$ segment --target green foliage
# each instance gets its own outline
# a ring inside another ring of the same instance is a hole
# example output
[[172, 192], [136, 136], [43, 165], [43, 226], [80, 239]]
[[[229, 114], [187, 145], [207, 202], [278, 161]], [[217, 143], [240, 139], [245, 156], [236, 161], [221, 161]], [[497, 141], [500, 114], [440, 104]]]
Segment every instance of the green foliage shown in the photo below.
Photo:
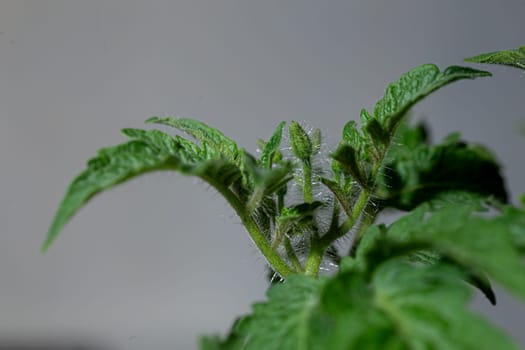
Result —
[[433, 146], [427, 145], [425, 136], [427, 132], [422, 125], [412, 128], [405, 124], [398, 132], [399, 139], [396, 146], [391, 148], [382, 175], [382, 180], [377, 191], [377, 196], [384, 201], [383, 205], [406, 210], [411, 210], [421, 203], [431, 200], [443, 192], [458, 191], [467, 191], [484, 196], [493, 196], [503, 202], [508, 201], [503, 179], [500, 173], [500, 166], [494, 156], [485, 148], [479, 145], [466, 143], [460, 139], [458, 134], [451, 134], [440, 144]]
[[[96, 194], [115, 185], [147, 172], [168, 169], [174, 169], [180, 166], [180, 160], [177, 156], [159, 148], [152, 147], [146, 142], [139, 140], [135, 140], [114, 147], [106, 148], [100, 150], [97, 157], [90, 160], [86, 168], [70, 185], [55, 217], [43, 246], [43, 250], [47, 250], [65, 224], [76, 212], [82, 206]], [[171, 147], [175, 145], [162, 143], [163, 147]]]
[[[371, 349], [472, 349], [482, 344], [482, 349], [518, 349], [515, 344], [478, 316], [469, 311], [467, 306], [470, 299], [470, 293], [467, 286], [461, 283], [462, 272], [448, 265], [440, 264], [427, 267], [415, 267], [405, 262], [395, 259], [379, 265], [369, 277], [358, 271], [342, 273], [331, 279], [317, 279], [301, 276], [290, 277], [286, 283], [269, 288], [267, 302], [253, 305], [253, 314], [242, 320], [234, 331], [237, 346], [230, 349], [306, 350], [311, 349]], [[209, 347], [209, 349], [221, 349], [221, 347]]]
[[[131, 139], [119, 145], [103, 149], [71, 183], [59, 207], [43, 247], [48, 248], [71, 217], [95, 195], [137, 176], [159, 170], [168, 170], [198, 177], [213, 186], [235, 211], [254, 243], [266, 259], [277, 283], [268, 290], [268, 300], [254, 305], [252, 314], [238, 319], [225, 339], [215, 336], [201, 338], [200, 345], [203, 350], [289, 349], [294, 350], [323, 349], [517, 349], [516, 345], [497, 329], [468, 309], [472, 286], [477, 287], [495, 304], [492, 280], [525, 299], [525, 211], [507, 203], [508, 196], [497, 158], [484, 147], [461, 140], [458, 134], [452, 134], [439, 144], [429, 145], [424, 125], [411, 126], [405, 119], [413, 105], [434, 91], [458, 80], [489, 76], [490, 73], [466, 67], [452, 66], [441, 71], [431, 63], [411, 70], [389, 85], [371, 113], [364, 109], [359, 113], [360, 125], [351, 120], [343, 126], [341, 142], [330, 155], [330, 169], [320, 167], [326, 162], [320, 129], [308, 132], [294, 120], [288, 125], [289, 145], [281, 145], [286, 124], [281, 122], [267, 141], [259, 141], [260, 157], [256, 157], [216, 129], [197, 120], [153, 117], [146, 122], [171, 127], [190, 136], [193, 140], [157, 130], [124, 129], [123, 133]], [[523, 68], [524, 49], [520, 49], [474, 57], [470, 61], [508, 64]], [[390, 226], [375, 223], [377, 214], [386, 207], [408, 211]], [[339, 265], [339, 271], [333, 278], [318, 275], [328, 263]], [[342, 254], [335, 246], [341, 237], [351, 237], [349, 254]], [[302, 190], [302, 199], [298, 197], [294, 187]], [[319, 187], [327, 189], [326, 193], [319, 194]], [[292, 152], [282, 152], [285, 146]]]
[[264, 145], [260, 159], [261, 163], [263, 167], [268, 169], [272, 168], [273, 163], [279, 162], [282, 158], [282, 154], [280, 150], [283, 129], [285, 125], [285, 122], [281, 122], [278, 126], [274, 133], [270, 138]]
[[525, 70], [525, 46], [518, 47], [520, 48], [499, 51], [482, 54], [472, 57], [465, 59], [465, 61], [470, 62], [484, 63], [493, 64], [505, 65], [514, 67], [519, 68]]

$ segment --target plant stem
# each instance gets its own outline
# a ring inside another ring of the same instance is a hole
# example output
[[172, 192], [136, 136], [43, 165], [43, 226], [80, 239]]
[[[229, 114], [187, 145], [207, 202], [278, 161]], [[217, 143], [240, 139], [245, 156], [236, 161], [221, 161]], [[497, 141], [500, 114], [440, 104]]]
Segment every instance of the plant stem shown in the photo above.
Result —
[[363, 214], [362, 219], [355, 234], [354, 240], [350, 248], [348, 255], [352, 257], [355, 257], [358, 247], [366, 231], [370, 225], [374, 222], [377, 213], [370, 213], [365, 210]]
[[323, 249], [327, 249], [333, 242], [346, 234], [355, 224], [365, 209], [369, 199], [370, 195], [370, 191], [363, 188], [361, 191], [350, 216], [339, 226], [337, 230], [332, 231], [323, 236], [321, 240]]
[[235, 194], [228, 188], [211, 177], [203, 177], [204, 179], [219, 191], [233, 208], [241, 220], [242, 224], [244, 225], [253, 241], [266, 259], [269, 264], [281, 277], [285, 278], [297, 272], [288, 265], [276, 251], [271, 248], [270, 244], [260, 230], [254, 219], [239, 200]]
[[310, 276], [317, 277], [322, 259], [323, 254], [325, 249], [324, 250], [322, 246], [320, 240], [317, 236], [312, 236], [311, 241], [310, 251], [305, 264], [305, 275]]
[[303, 161], [303, 191], [304, 201], [307, 203], [312, 203], [313, 199], [312, 194], [312, 171], [311, 162], [308, 158], [308, 160]]

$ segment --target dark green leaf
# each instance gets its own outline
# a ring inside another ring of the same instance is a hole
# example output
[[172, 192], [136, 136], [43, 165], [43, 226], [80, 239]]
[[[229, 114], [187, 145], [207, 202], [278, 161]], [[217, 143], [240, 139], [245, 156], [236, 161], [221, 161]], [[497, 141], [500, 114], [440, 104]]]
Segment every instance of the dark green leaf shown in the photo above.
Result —
[[241, 168], [244, 174], [248, 177], [248, 181], [253, 189], [249, 200], [247, 206], [250, 211], [258, 207], [264, 197], [274, 193], [285, 187], [288, 182], [294, 177], [291, 174], [292, 168], [292, 164], [288, 162], [284, 162], [271, 168], [263, 168], [259, 167], [254, 157], [242, 150], [241, 149], [242, 157]]
[[300, 223], [306, 219], [311, 218], [316, 210], [324, 204], [318, 201], [310, 203], [303, 203], [289, 207], [284, 207], [277, 219], [277, 224], [280, 226], [288, 226]]
[[320, 180], [323, 185], [324, 185], [332, 192], [347, 215], [351, 215], [352, 209], [349, 203], [349, 199], [341, 187], [338, 183], [332, 180], [327, 178], [321, 177]]
[[383, 128], [376, 119], [372, 119], [364, 128], [365, 133], [369, 135], [371, 141], [373, 141], [376, 146], [383, 146], [387, 145], [390, 141], [390, 134], [385, 130]]
[[483, 196], [493, 196], [503, 202], [508, 201], [503, 178], [500, 173], [500, 167], [496, 159], [487, 149], [475, 144], [468, 144], [460, 140], [457, 135], [451, 135], [440, 144], [435, 146], [430, 146], [422, 142], [424, 138], [424, 132], [419, 126], [415, 129], [403, 127], [398, 134], [401, 141], [398, 145], [392, 147], [385, 167], [380, 180], [378, 195], [385, 200], [384, 205], [394, 207], [405, 210], [409, 210], [426, 201], [431, 200], [442, 193], [453, 191], [465, 191]]
[[378, 120], [388, 133], [393, 132], [402, 118], [414, 104], [432, 92], [454, 81], [462, 79], [469, 79], [491, 75], [489, 72], [481, 71], [466, 67], [451, 66], [440, 72], [437, 66], [430, 64], [426, 64], [413, 69], [401, 76], [398, 80], [387, 87], [384, 97], [377, 102], [374, 109], [374, 118]]
[[484, 63], [506, 65], [518, 68], [525, 70], [525, 45], [516, 49], [505, 50], [488, 53], [483, 54], [472, 57], [465, 59], [465, 61], [469, 62]]
[[333, 154], [332, 152], [332, 158], [339, 162], [344, 170], [353, 177], [355, 181], [359, 182], [363, 187], [367, 187], [368, 185], [366, 177], [364, 170], [360, 167], [359, 162], [359, 157], [357, 152], [354, 148], [347, 144], [341, 143]]

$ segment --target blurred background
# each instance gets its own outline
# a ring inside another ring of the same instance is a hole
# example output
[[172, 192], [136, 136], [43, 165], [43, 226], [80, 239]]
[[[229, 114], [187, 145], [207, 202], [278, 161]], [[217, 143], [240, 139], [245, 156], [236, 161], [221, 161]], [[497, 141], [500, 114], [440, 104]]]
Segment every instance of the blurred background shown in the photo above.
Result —
[[[197, 180], [174, 173], [157, 173], [136, 179], [95, 198], [67, 225], [58, 241], [45, 256], [39, 250], [53, 215], [69, 182], [99, 148], [125, 140], [118, 132], [123, 127], [142, 127], [145, 119], [156, 114], [197, 118], [220, 129], [250, 151], [255, 151], [257, 138], [268, 138], [280, 120], [297, 120], [324, 130], [327, 147], [334, 147], [347, 120], [357, 120], [361, 107], [372, 108], [388, 83], [418, 64], [433, 62], [443, 68], [479, 53], [525, 45], [525, 0], [480, 1], [434, 0], [335, 1], [285, 0], [71, 1], [0, 1], [0, 341], [28, 339], [89, 339], [121, 349], [195, 349], [198, 334], [225, 332], [237, 316], [249, 312], [251, 302], [263, 299], [267, 285], [264, 263], [232, 211], [215, 191]], [[466, 140], [487, 144], [500, 157], [514, 203], [525, 190], [525, 167], [523, 162], [525, 110], [525, 74], [513, 68], [485, 66], [495, 77], [455, 83], [420, 103], [413, 114], [429, 121], [436, 142], [451, 131], [461, 131]], [[501, 291], [497, 308], [478, 296], [473, 305], [525, 345], [525, 306]]]

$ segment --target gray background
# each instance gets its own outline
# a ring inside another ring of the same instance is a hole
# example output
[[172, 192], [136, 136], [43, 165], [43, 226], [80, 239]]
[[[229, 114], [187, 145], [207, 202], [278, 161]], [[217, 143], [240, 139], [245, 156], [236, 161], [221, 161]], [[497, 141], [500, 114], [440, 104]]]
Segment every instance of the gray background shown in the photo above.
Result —
[[[225, 332], [235, 317], [248, 311], [251, 302], [262, 299], [266, 286], [264, 264], [237, 219], [218, 194], [201, 182], [172, 173], [152, 174], [119, 187], [94, 199], [68, 226], [47, 255], [39, 254], [40, 245], [67, 184], [98, 148], [121, 142], [120, 127], [142, 127], [143, 120], [155, 114], [194, 117], [216, 126], [253, 152], [257, 136], [267, 138], [280, 120], [298, 120], [326, 131], [328, 145], [333, 147], [346, 120], [357, 119], [360, 107], [371, 108], [388, 83], [416, 65], [432, 61], [442, 67], [460, 63], [465, 56], [525, 44], [525, 0], [479, 1], [438, 0], [354, 1], [227, 1], [223, 0], [151, 1], [0, 1], [0, 8], [0, 338], [86, 337], [129, 348], [194, 348], [197, 333]], [[525, 192], [523, 158], [523, 134], [525, 85], [524, 74], [515, 69], [485, 66], [495, 77], [454, 84], [421, 103], [415, 113], [429, 119], [437, 140], [453, 130], [461, 130], [466, 139], [486, 143], [498, 154], [505, 167], [509, 189], [515, 194]], [[478, 296], [474, 305], [524, 343], [525, 307], [510, 297], [500, 296], [500, 303], [495, 309]]]

